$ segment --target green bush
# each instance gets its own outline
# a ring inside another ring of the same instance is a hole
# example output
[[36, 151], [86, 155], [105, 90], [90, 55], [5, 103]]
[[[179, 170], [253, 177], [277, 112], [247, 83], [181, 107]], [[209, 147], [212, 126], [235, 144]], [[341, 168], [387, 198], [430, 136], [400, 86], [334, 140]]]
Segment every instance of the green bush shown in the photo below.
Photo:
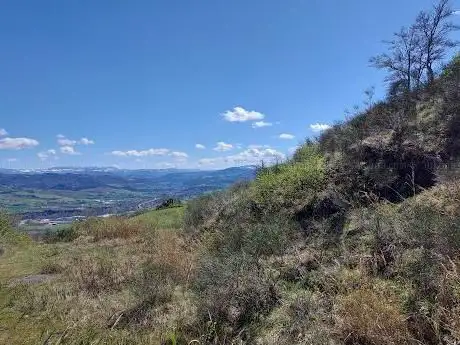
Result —
[[216, 254], [222, 252], [231, 254], [238, 253], [244, 253], [256, 257], [275, 255], [282, 254], [296, 234], [295, 225], [291, 222], [285, 219], [278, 217], [267, 217], [259, 222], [245, 222], [243, 223], [237, 222], [229, 224], [225, 229], [220, 229], [216, 231], [210, 236], [209, 249], [212, 249]]
[[79, 235], [77, 231], [75, 226], [71, 226], [67, 227], [61, 228], [54, 231], [49, 231], [45, 234], [44, 239], [45, 242], [48, 243], [67, 242], [71, 242], [75, 240]]
[[5, 212], [0, 210], [0, 237], [5, 237], [11, 234], [12, 232], [12, 220], [9, 215]]
[[322, 156], [315, 147], [307, 145], [298, 150], [298, 155], [302, 160], [298, 162], [294, 161], [278, 165], [265, 169], [259, 174], [251, 185], [251, 197], [257, 205], [268, 212], [278, 211], [285, 212], [294, 212], [304, 207], [310, 203], [315, 199], [316, 195], [324, 186], [325, 179], [324, 160]]
[[170, 301], [174, 292], [175, 284], [173, 275], [175, 274], [168, 268], [151, 262], [147, 262], [143, 266], [139, 274], [134, 281], [133, 288], [135, 293], [145, 306], [156, 306], [164, 303]]
[[[216, 257], [204, 257], [199, 266], [194, 287], [198, 300], [198, 314], [203, 334], [207, 335], [209, 339], [204, 339], [204, 343], [213, 343], [225, 344], [225, 340], [236, 335], [245, 328], [249, 333], [249, 327], [263, 316], [268, 314], [278, 303], [279, 295], [273, 279], [263, 269], [254, 258], [244, 254]], [[250, 337], [250, 333], [245, 336]]]
[[211, 194], [207, 194], [194, 199], [187, 202], [185, 211], [184, 216], [184, 228], [189, 231], [193, 231], [203, 227], [209, 219], [219, 211], [219, 206], [223, 192], [218, 192]]

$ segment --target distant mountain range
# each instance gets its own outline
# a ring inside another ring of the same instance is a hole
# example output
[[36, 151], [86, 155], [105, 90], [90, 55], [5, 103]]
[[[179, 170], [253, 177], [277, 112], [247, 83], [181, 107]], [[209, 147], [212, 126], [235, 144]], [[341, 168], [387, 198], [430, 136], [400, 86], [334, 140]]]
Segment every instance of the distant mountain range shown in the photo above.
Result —
[[0, 169], [0, 208], [5, 208], [13, 212], [23, 214], [33, 214], [35, 218], [42, 214], [78, 214], [89, 212], [97, 214], [110, 212], [114, 213], [127, 211], [135, 209], [140, 205], [154, 205], [156, 201], [169, 197], [184, 199], [188, 199], [207, 192], [223, 189], [238, 181], [246, 181], [254, 178], [256, 168], [252, 166], [245, 166], [212, 171], [169, 169], [154, 169], [130, 170], [101, 167], [87, 167], [83, 168], [63, 167], [33, 170], [12, 170]]

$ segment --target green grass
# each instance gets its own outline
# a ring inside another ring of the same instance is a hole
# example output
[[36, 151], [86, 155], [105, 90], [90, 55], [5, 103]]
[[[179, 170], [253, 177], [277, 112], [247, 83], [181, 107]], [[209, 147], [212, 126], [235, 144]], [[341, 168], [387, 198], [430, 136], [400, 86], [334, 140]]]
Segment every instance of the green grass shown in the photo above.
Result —
[[139, 221], [153, 227], [157, 229], [180, 229], [183, 223], [184, 207], [176, 207], [160, 210], [156, 210], [144, 213], [140, 215], [133, 217], [134, 220]]

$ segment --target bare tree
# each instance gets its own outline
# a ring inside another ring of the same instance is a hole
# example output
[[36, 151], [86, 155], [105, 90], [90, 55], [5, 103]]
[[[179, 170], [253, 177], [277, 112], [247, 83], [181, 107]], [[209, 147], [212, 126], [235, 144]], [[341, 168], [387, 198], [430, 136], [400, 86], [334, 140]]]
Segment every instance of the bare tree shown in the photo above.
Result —
[[[420, 43], [415, 26], [412, 26], [408, 28], [403, 27], [400, 31], [394, 34], [393, 40], [389, 41], [384, 41], [388, 46], [388, 52], [377, 56], [370, 59], [371, 65], [377, 68], [388, 70], [389, 76], [385, 79], [391, 84], [390, 88], [402, 88], [404, 92], [410, 92], [414, 84], [413, 78], [417, 75], [414, 71], [420, 70], [420, 62], [418, 49]], [[414, 82], [417, 84], [418, 80]]]
[[424, 11], [420, 12], [415, 23], [408, 28], [403, 27], [400, 31], [394, 34], [393, 40], [384, 42], [388, 45], [388, 52], [371, 58], [371, 65], [377, 68], [388, 70], [389, 75], [386, 79], [390, 84], [390, 94], [409, 93], [413, 90], [417, 90], [421, 85], [423, 81], [423, 76], [426, 75], [426, 80], [429, 84], [432, 83], [435, 77], [435, 66], [442, 62], [448, 50], [456, 46], [457, 42], [453, 41], [449, 36], [451, 32], [457, 30], [458, 26], [454, 25], [448, 20], [453, 14], [449, 0], [440, 0], [438, 4], [434, 6], [432, 10], [428, 12]]
[[422, 61], [422, 68], [426, 70], [426, 77], [429, 84], [433, 82], [435, 76], [434, 71], [435, 65], [443, 60], [448, 49], [455, 47], [457, 43], [449, 38], [450, 33], [459, 28], [447, 20], [454, 14], [449, 0], [440, 0], [438, 4], [429, 12], [424, 11], [420, 12], [416, 20], [415, 27], [420, 40], [420, 57]]

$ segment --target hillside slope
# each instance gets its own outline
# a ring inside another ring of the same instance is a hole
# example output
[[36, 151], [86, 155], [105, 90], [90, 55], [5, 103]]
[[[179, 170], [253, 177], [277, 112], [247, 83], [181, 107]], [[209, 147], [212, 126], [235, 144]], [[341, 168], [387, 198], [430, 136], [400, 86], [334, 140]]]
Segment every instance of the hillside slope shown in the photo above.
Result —
[[460, 143], [460, 59], [457, 55], [435, 78], [429, 64], [429, 80], [412, 86], [412, 70], [407, 75], [409, 84], [393, 80], [388, 97], [327, 130], [316, 140], [307, 140], [287, 162], [258, 168], [254, 181], [238, 183], [225, 190], [204, 195], [188, 202], [185, 207], [158, 210], [133, 217], [96, 218], [76, 223], [45, 238], [43, 243], [33, 243], [16, 233], [7, 215], [0, 215], [0, 342], [11, 344], [245, 344], [278, 345], [304, 344], [387, 345], [456, 345], [460, 343], [460, 173], [458, 167]]

